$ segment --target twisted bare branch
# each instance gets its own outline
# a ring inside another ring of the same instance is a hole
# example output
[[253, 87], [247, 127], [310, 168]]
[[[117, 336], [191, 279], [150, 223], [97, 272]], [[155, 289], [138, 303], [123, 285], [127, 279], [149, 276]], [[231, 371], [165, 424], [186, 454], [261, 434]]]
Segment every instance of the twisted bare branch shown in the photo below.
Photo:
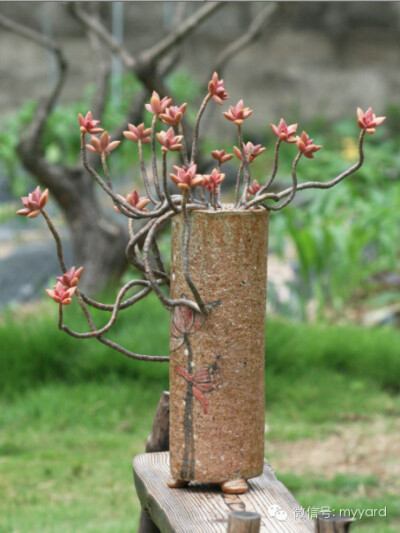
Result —
[[68, 6], [71, 12], [84, 26], [95, 34], [107, 45], [111, 52], [119, 55], [123, 63], [128, 70], [134, 70], [137, 65], [137, 61], [135, 59], [121, 44], [117, 42], [105, 27], [98, 19], [94, 18], [77, 2], [70, 2]]
[[272, 2], [268, 2], [265, 8], [256, 15], [252, 21], [247, 31], [236, 40], [232, 41], [217, 57], [214, 67], [211, 72], [217, 71], [221, 77], [229, 61], [238, 53], [242, 51], [253, 42], [259, 38], [263, 30], [264, 30], [268, 27], [268, 23], [277, 10], [277, 3]]
[[[328, 182], [323, 182], [311, 181], [300, 184], [297, 186], [296, 191], [298, 191], [312, 188], [319, 189], [328, 189], [336, 185], [344, 179], [359, 169], [362, 165], [364, 160], [363, 145], [365, 134], [365, 129], [360, 132], [358, 143], [359, 158], [357, 162], [346, 170]], [[271, 199], [277, 201], [287, 196], [292, 194], [293, 186], [278, 193], [265, 193], [259, 197], [252, 200], [247, 203], [248, 208], [267, 199]]]
[[223, 7], [224, 2], [208, 2], [181, 23], [179, 27], [174, 27], [172, 32], [156, 44], [143, 52], [139, 55], [138, 60], [139, 65], [145, 66], [147, 68], [152, 65], [158, 60], [169, 52], [173, 48], [179, 44], [195, 30], [201, 23], [218, 10]]

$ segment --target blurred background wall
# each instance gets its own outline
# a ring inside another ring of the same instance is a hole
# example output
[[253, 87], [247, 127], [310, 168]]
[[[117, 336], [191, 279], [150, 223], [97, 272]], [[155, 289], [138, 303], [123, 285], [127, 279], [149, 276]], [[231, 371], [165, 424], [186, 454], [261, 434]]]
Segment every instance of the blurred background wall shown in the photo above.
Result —
[[[373, 106], [379, 114], [387, 102], [399, 102], [400, 76], [400, 2], [285, 2], [280, 4], [281, 12], [275, 21], [264, 28], [258, 41], [238, 53], [229, 63], [224, 74], [233, 101], [244, 95], [248, 104], [260, 111], [253, 119], [254, 128], [261, 127], [267, 121], [295, 113], [300, 118], [308, 119], [322, 113], [331, 118], [338, 118], [354, 111], [355, 106]], [[0, 12], [57, 39], [65, 49], [71, 65], [68, 80], [62, 96], [64, 101], [76, 100], [85, 86], [94, 76], [95, 62], [89, 55], [89, 49], [80, 27], [68, 12], [64, 3], [52, 2], [0, 2]], [[15, 35], [0, 29], [0, 114], [4, 116], [16, 110], [25, 99], [39, 96], [44, 93], [55, 76], [52, 58], [42, 49]], [[252, 19], [262, 8], [265, 2], [227, 2], [225, 6], [197, 29], [185, 45], [180, 66], [187, 69], [199, 82], [204, 83], [213, 69], [216, 56], [235, 36], [239, 37], [247, 30]], [[171, 27], [175, 2], [102, 2], [102, 11], [117, 38], [121, 38], [129, 50], [138, 51], [153, 43], [169, 31]], [[187, 14], [200, 8], [200, 2], [190, 2], [185, 6]]]

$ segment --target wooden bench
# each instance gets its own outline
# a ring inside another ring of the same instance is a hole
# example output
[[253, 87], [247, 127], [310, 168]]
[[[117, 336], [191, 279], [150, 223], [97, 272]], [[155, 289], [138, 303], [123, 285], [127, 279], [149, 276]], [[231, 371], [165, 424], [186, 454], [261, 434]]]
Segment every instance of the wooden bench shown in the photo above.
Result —
[[315, 521], [311, 520], [290, 492], [276, 477], [269, 463], [265, 459], [263, 475], [248, 481], [249, 489], [245, 494], [239, 495], [223, 494], [218, 484], [191, 484], [184, 488], [172, 489], [167, 486], [167, 480], [169, 476], [169, 452], [153, 450], [168, 450], [168, 423], [169, 399], [168, 394], [164, 392], [157, 409], [152, 433], [148, 439], [146, 449], [148, 453], [136, 456], [133, 461], [134, 481], [142, 509], [138, 533], [310, 533], [348, 533], [352, 519], [331, 515], [319, 515]]
[[169, 474], [169, 452], [158, 452], [136, 456], [133, 462], [134, 478], [137, 492], [143, 509], [147, 511], [154, 523], [162, 533], [226, 533], [230, 511], [250, 511], [261, 515], [260, 532], [314, 533], [315, 529], [312, 520], [305, 516], [301, 506], [279, 480], [266, 460], [262, 476], [249, 480], [249, 491], [241, 495], [231, 495], [222, 493], [218, 485], [195, 484], [182, 489], [171, 489], [166, 485]]

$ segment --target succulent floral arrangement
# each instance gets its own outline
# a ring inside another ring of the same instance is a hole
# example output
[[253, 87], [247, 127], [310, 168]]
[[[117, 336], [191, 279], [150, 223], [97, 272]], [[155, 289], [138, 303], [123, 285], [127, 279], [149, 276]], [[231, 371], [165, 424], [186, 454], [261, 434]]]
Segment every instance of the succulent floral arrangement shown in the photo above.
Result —
[[[222, 114], [236, 126], [238, 141], [231, 154], [217, 149], [210, 153], [216, 162], [211, 174], [200, 174], [197, 170], [196, 158], [198, 150], [201, 119], [210, 100], [221, 106], [228, 97], [223, 81], [215, 72], [208, 84], [208, 91], [197, 113], [190, 153], [186, 141], [182, 121], [187, 105], [172, 105], [172, 99], [154, 92], [145, 108], [153, 115], [151, 126], [129, 124], [123, 136], [138, 145], [141, 174], [145, 191], [142, 196], [136, 189], [124, 197], [115, 192], [106, 160], [121, 142], [111, 139], [107, 131], [103, 130], [90, 111], [84, 116], [79, 114], [82, 162], [86, 170], [112, 200], [116, 211], [128, 218], [130, 239], [125, 252], [129, 263], [138, 270], [141, 276], [126, 283], [119, 291], [113, 304], [100, 303], [80, 291], [78, 287], [83, 268], [67, 267], [64, 260], [61, 239], [45, 207], [48, 197], [48, 189], [41, 193], [40, 186], [22, 200], [23, 206], [17, 213], [33, 219], [42, 213], [55, 240], [62, 274], [56, 278], [57, 284], [46, 292], [59, 306], [59, 328], [72, 336], [79, 338], [96, 338], [105, 344], [131, 358], [153, 361], [169, 361], [167, 356], [151, 356], [135, 353], [104, 337], [116, 321], [119, 312], [133, 305], [153, 291], [164, 307], [174, 312], [171, 331], [190, 330], [213, 310], [213, 305], [203, 300], [190, 275], [189, 253], [190, 241], [190, 213], [195, 210], [259, 210], [278, 211], [291, 203], [297, 192], [306, 189], [329, 189], [359, 169], [364, 161], [363, 146], [365, 134], [372, 134], [386, 117], [376, 117], [371, 108], [365, 112], [359, 107], [357, 111], [358, 124], [361, 129], [358, 142], [358, 161], [328, 182], [310, 181], [298, 182], [297, 165], [302, 156], [311, 160], [320, 148], [305, 131], [297, 135], [297, 124], [288, 125], [282, 118], [278, 125], [269, 125], [276, 138], [271, 176], [262, 181], [251, 178], [251, 163], [267, 149], [243, 140], [242, 125], [254, 112], [241, 100]], [[157, 235], [160, 228], [177, 215], [182, 216], [185, 224], [183, 267], [186, 282], [191, 292], [191, 298], [171, 299], [168, 295], [170, 276], [165, 267], [157, 243]], [[271, 192], [271, 186], [277, 174], [281, 143], [289, 143], [296, 146], [291, 175], [292, 185], [279, 192]], [[236, 156], [239, 164], [233, 203], [225, 204], [221, 202], [221, 185], [225, 178], [221, 165]], [[63, 321], [63, 307], [71, 303], [75, 295], [88, 323], [89, 331], [83, 333], [71, 330]], [[91, 307], [111, 313], [108, 322], [100, 328], [96, 326], [90, 312]], [[100, 155], [104, 176], [100, 175], [88, 162], [87, 151]], [[173, 173], [167, 170], [168, 152], [180, 152], [182, 164], [173, 166]], [[151, 176], [146, 166], [143, 151], [143, 144], [151, 144]], [[170, 193], [172, 182], [177, 185], [180, 194]], [[157, 153], [161, 148], [161, 163]], [[157, 131], [158, 124], [166, 127]], [[129, 291], [134, 291], [134, 295], [126, 296]], [[87, 145], [87, 134], [92, 137]]]

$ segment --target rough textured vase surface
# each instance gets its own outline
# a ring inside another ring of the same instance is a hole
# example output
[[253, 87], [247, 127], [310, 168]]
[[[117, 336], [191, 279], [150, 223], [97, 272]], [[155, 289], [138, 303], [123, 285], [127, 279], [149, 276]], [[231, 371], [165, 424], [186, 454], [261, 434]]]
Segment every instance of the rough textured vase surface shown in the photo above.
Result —
[[[252, 478], [262, 474], [264, 455], [264, 352], [267, 270], [268, 212], [263, 210], [251, 211], [199, 211], [190, 213], [190, 247], [189, 255], [190, 273], [204, 302], [213, 302], [214, 309], [206, 319], [186, 308], [178, 307], [171, 314], [170, 371], [170, 435], [171, 475], [177, 479], [219, 483], [228, 480]], [[193, 297], [184, 279], [183, 260], [184, 223], [181, 216], [175, 216], [172, 224], [171, 293], [173, 298]]]

